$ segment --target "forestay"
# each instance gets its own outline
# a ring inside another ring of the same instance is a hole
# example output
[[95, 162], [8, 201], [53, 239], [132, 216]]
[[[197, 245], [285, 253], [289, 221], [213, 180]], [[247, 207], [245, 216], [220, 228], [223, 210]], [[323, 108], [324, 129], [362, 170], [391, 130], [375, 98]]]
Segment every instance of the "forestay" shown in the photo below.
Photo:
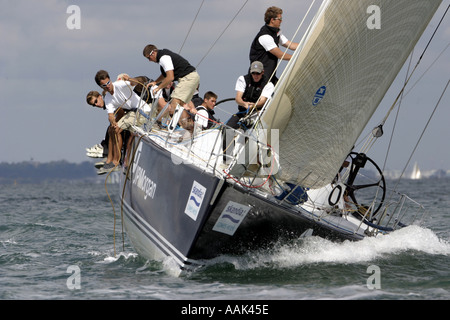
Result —
[[[279, 152], [281, 170], [278, 171], [278, 179], [294, 182], [310, 188], [319, 188], [331, 182], [403, 65], [440, 4], [442, 0], [331, 0], [324, 2], [281, 77], [272, 100], [263, 112], [258, 129], [280, 129]], [[270, 145], [277, 143], [268, 139]]]

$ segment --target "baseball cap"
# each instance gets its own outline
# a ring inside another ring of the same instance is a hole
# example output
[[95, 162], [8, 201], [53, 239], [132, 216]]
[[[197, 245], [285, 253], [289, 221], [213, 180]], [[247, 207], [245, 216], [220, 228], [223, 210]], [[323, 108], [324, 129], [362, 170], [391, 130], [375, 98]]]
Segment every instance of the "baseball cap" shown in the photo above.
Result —
[[264, 70], [263, 64], [262, 63], [258, 61], [254, 61], [251, 65], [250, 69], [250, 73], [256, 72], [258, 73], [262, 73]]

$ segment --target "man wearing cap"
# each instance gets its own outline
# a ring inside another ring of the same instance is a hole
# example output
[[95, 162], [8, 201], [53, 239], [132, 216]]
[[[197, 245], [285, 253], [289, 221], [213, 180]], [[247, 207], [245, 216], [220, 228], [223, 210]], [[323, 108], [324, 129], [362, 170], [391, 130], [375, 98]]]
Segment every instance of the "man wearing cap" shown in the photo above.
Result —
[[294, 50], [298, 47], [298, 43], [291, 42], [281, 32], [280, 28], [282, 21], [282, 9], [272, 6], [267, 9], [264, 18], [265, 24], [259, 31], [251, 45], [249, 57], [251, 62], [254, 61], [261, 61], [265, 68], [266, 74], [268, 78], [272, 77], [271, 81], [275, 84], [278, 80], [275, 74], [276, 68], [278, 63], [278, 59], [289, 60], [291, 59], [292, 55], [284, 52], [277, 46], [281, 45], [289, 49]]
[[263, 64], [259, 61], [256, 61], [251, 64], [249, 74], [245, 75], [239, 77], [236, 83], [235, 90], [237, 91], [235, 100], [238, 105], [239, 112], [233, 115], [227, 123], [227, 125], [237, 130], [240, 126], [239, 122], [241, 118], [254, 111], [255, 110], [260, 110], [273, 93], [274, 87], [273, 83], [269, 82], [264, 70]]
[[171, 95], [171, 99], [169, 111], [172, 116], [179, 105], [185, 108], [179, 120], [180, 125], [185, 129], [190, 130], [193, 128], [193, 124], [191, 120], [191, 116], [187, 113], [188, 109], [188, 104], [191, 100], [199, 84], [200, 78], [195, 68], [185, 59], [179, 55], [167, 49], [159, 49], [154, 45], [148, 45], [144, 48], [143, 53], [144, 57], [150, 61], [160, 65], [161, 74], [155, 81], [150, 83], [150, 86], [157, 85], [155, 92], [163, 89], [173, 81], [178, 81], [178, 83]]

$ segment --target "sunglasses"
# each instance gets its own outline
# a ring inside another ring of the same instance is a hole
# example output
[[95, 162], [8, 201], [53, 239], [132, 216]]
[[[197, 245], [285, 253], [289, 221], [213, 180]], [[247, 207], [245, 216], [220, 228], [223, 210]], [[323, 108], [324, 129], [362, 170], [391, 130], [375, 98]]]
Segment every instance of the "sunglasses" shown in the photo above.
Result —
[[92, 104], [93, 107], [95, 107], [98, 101], [98, 99], [95, 99], [95, 100]]
[[105, 84], [100, 85], [102, 88], [106, 88], [111, 82], [112, 81], [109, 81]]
[[155, 50], [152, 50], [148, 56], [147, 54], [147, 58], [149, 61], [152, 54], [153, 54]]

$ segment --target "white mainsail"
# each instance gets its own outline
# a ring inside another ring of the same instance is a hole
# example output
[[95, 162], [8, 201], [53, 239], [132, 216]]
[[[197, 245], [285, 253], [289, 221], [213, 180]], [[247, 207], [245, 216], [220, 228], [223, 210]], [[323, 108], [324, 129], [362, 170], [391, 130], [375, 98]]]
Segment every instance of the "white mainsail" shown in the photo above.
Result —
[[[281, 169], [277, 173], [280, 180], [295, 182], [309, 188], [320, 188], [332, 181], [337, 172], [400, 70], [440, 4], [442, 0], [330, 0], [324, 2], [315, 18], [279, 80], [273, 97], [262, 114], [258, 129], [279, 129], [279, 160]], [[277, 141], [270, 141], [270, 136], [268, 141], [271, 145]]]

